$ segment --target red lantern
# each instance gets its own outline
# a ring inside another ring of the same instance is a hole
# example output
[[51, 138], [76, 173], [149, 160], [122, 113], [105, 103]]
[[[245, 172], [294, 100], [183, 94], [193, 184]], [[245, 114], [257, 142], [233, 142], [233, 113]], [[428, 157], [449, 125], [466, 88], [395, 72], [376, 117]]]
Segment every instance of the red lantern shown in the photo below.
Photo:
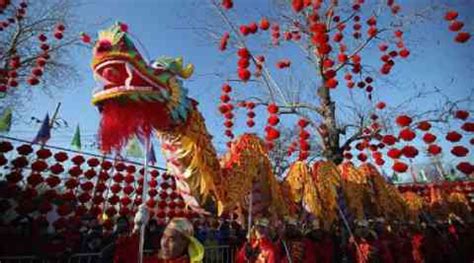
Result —
[[393, 149], [388, 150], [387, 154], [390, 158], [395, 159], [401, 158], [400, 157], [402, 153], [399, 149], [395, 148], [391, 148]]
[[32, 172], [30, 176], [29, 176], [27, 180], [28, 184], [32, 186], [32, 187], [36, 187], [38, 185], [43, 182], [43, 179], [40, 173]]
[[59, 163], [57, 163], [50, 167], [50, 169], [52, 173], [57, 175], [62, 173], [63, 171], [64, 173], [64, 169], [63, 166]]
[[95, 167], [99, 165], [100, 163], [100, 161], [96, 158], [90, 158], [87, 162], [90, 167]]
[[128, 185], [123, 188], [123, 192], [128, 195], [132, 193], [134, 189], [132, 186]]
[[119, 172], [117, 173], [112, 177], [113, 181], [117, 183], [121, 183], [124, 179], [124, 176], [120, 173]]
[[404, 128], [404, 129], [400, 131], [399, 136], [402, 139], [406, 141], [412, 141], [416, 136], [415, 132], [408, 128]]
[[406, 172], [408, 168], [408, 164], [407, 166], [406, 164], [402, 162], [396, 161], [392, 167], [392, 168], [395, 172], [402, 173]]
[[17, 148], [17, 152], [21, 155], [26, 155], [24, 156], [31, 154], [33, 152], [33, 148], [29, 145], [26, 144], [22, 145], [18, 147]]
[[68, 158], [68, 156], [66, 152], [59, 152], [54, 155], [55, 160], [59, 162], [63, 162], [67, 160]]
[[450, 131], [452, 132], [448, 132], [446, 136], [446, 140], [450, 141], [451, 142], [457, 142], [461, 140], [462, 139], [462, 135], [455, 131]]
[[464, 123], [461, 127], [461, 129], [462, 129], [467, 132], [474, 132], [474, 123], [472, 122], [468, 122]]
[[436, 136], [430, 133], [426, 133], [425, 135], [424, 133], [423, 140], [424, 142], [428, 144], [434, 142], [436, 140]]
[[95, 177], [97, 174], [97, 172], [93, 169], [92, 168], [88, 170], [84, 173], [84, 175], [87, 179], [91, 179]]
[[112, 193], [116, 194], [122, 190], [122, 188], [119, 184], [115, 184], [111, 186], [110, 189]]
[[431, 127], [431, 124], [427, 121], [421, 121], [423, 122], [419, 122], [417, 126], [418, 128], [419, 129], [424, 131], [428, 131]]
[[397, 139], [392, 135], [386, 135], [382, 138], [382, 142], [387, 145], [394, 145], [397, 141]]
[[469, 152], [469, 151], [466, 147], [462, 146], [456, 146], [452, 148], [451, 153], [456, 156], [459, 157], [465, 157]]
[[83, 163], [84, 163], [85, 160], [83, 156], [79, 155], [74, 156], [71, 160], [75, 165], [79, 166]]
[[37, 154], [38, 158], [42, 159], [46, 159], [52, 156], [52, 154], [50, 150], [44, 148], [39, 150], [35, 153]]
[[429, 145], [428, 149], [428, 153], [430, 153], [432, 155], [437, 155], [442, 152], [442, 148], [435, 144], [430, 144], [432, 145]]
[[456, 167], [458, 170], [467, 175], [471, 175], [474, 171], [474, 165], [473, 165], [468, 162], [460, 162]]
[[59, 177], [55, 176], [50, 176], [46, 179], [46, 183], [52, 188], [53, 188], [58, 185], [59, 185], [61, 181]]
[[404, 146], [401, 151], [403, 155], [408, 158], [415, 158], [418, 154], [419, 153], [417, 149], [415, 147], [407, 145], [408, 146]]
[[93, 189], [93, 183], [89, 181], [86, 182], [81, 184], [80, 186], [83, 191], [89, 191]]
[[13, 147], [11, 143], [7, 141], [4, 141], [0, 142], [0, 152], [2, 153], [6, 153], [14, 149], [13, 148]]
[[123, 206], [125, 206], [129, 205], [132, 201], [128, 196], [123, 196], [125, 197], [122, 197], [120, 201]]
[[35, 161], [31, 166], [31, 168], [33, 171], [37, 171], [41, 172], [47, 169], [48, 167], [47, 163], [41, 160], [39, 160]]
[[120, 198], [116, 195], [114, 195], [108, 199], [108, 202], [113, 205], [117, 204], [120, 200]]
[[73, 189], [77, 187], [79, 183], [78, 182], [76, 179], [72, 178], [71, 178], [67, 180], [65, 184], [66, 188], [69, 189]]
[[101, 168], [104, 170], [108, 170], [112, 168], [113, 164], [109, 161], [105, 160], [101, 163]]
[[464, 110], [459, 110], [455, 112], [455, 118], [463, 120], [466, 120], [469, 116], [469, 112]]

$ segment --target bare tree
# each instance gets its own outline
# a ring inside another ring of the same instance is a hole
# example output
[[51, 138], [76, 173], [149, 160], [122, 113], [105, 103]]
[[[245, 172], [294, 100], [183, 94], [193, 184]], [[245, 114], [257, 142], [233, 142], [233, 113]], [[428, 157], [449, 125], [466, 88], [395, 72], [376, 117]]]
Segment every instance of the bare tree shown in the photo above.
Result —
[[0, 106], [0, 111], [9, 106], [20, 107], [32, 94], [38, 90], [52, 97], [53, 91], [70, 86], [79, 78], [70, 53], [73, 46], [79, 44], [79, 35], [76, 30], [76, 20], [73, 11], [78, 2], [69, 0], [52, 0], [50, 1], [13, 1], [5, 6], [0, 15], [0, 70], [0, 91], [3, 96]]
[[[217, 17], [206, 16], [206, 22], [195, 29], [203, 36], [210, 37], [221, 51], [232, 51], [222, 53], [226, 63], [231, 59], [230, 53], [238, 54], [237, 78], [233, 71], [226, 79], [226, 72], [216, 72], [216, 76], [223, 77], [227, 81], [238, 81], [248, 86], [256, 87], [248, 97], [248, 92], [236, 96], [235, 101], [252, 101], [259, 105], [278, 107], [280, 116], [291, 115], [308, 120], [313, 134], [318, 135], [318, 147], [322, 157], [337, 164], [341, 163], [351, 147], [357, 146], [360, 152], [359, 161], [371, 160], [371, 153], [379, 151], [386, 145], [382, 140], [385, 135], [394, 133], [401, 127], [392, 125], [394, 118], [400, 114], [409, 114], [414, 120], [408, 127], [414, 129], [422, 120], [435, 124], [450, 124], [454, 113], [462, 107], [472, 108], [473, 91], [460, 100], [454, 100], [438, 87], [431, 88], [419, 87], [417, 83], [411, 83], [413, 89], [398, 79], [389, 77], [401, 61], [411, 55], [410, 44], [417, 45], [413, 41], [405, 39], [404, 31], [413, 25], [431, 19], [435, 11], [442, 18], [442, 7], [433, 5], [420, 10], [411, 10], [401, 13], [399, 5], [394, 1], [379, 1], [375, 3], [331, 1], [268, 1], [270, 11], [255, 22], [245, 20], [222, 2], [215, 0], [209, 0], [209, 7]], [[398, 105], [385, 106], [377, 99], [376, 90], [381, 85], [396, 89], [404, 87], [408, 98]], [[437, 104], [421, 112], [417, 104], [429, 97], [436, 98]], [[468, 32], [450, 29], [456, 32], [454, 45], [465, 43], [469, 38]], [[291, 69], [296, 64], [301, 72], [291, 71], [290, 80], [285, 81], [280, 72]], [[241, 50], [248, 52], [248, 63], [242, 62]], [[346, 86], [350, 89], [345, 95], [341, 90], [341, 86]], [[379, 63], [374, 63], [375, 58], [380, 58]], [[397, 133], [396, 140], [401, 141]]]

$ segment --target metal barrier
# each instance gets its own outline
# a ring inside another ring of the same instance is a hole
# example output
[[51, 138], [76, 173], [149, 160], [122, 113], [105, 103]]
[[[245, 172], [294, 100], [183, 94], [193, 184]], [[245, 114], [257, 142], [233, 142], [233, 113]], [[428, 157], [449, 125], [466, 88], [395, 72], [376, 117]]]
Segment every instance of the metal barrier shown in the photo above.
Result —
[[[70, 256], [66, 259], [41, 259], [35, 256], [0, 256], [0, 263], [58, 263], [62, 262], [73, 263], [97, 263], [101, 262], [100, 253], [78, 253]], [[211, 246], [205, 248], [205, 255], [203, 263], [231, 263], [235, 262], [235, 256], [236, 248], [228, 246]], [[154, 253], [151, 251], [145, 251], [146, 254], [151, 255]]]

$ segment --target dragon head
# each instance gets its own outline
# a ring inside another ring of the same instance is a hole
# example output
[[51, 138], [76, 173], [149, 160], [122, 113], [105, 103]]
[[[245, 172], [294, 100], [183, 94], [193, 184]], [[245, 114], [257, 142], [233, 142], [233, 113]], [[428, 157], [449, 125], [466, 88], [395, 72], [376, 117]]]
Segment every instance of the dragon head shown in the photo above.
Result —
[[162, 57], [148, 64], [142, 56], [120, 24], [117, 24], [99, 33], [99, 37], [93, 49], [92, 69], [96, 80], [101, 83], [100, 87], [93, 92], [92, 103], [98, 107], [102, 115], [99, 135], [101, 142], [101, 147], [103, 151], [119, 150], [131, 136], [138, 134], [149, 133], [154, 130], [168, 129], [185, 122], [192, 107], [191, 101], [187, 96], [187, 91], [183, 86], [181, 79], [185, 79], [191, 76], [193, 72], [193, 64], [183, 66], [183, 58]]

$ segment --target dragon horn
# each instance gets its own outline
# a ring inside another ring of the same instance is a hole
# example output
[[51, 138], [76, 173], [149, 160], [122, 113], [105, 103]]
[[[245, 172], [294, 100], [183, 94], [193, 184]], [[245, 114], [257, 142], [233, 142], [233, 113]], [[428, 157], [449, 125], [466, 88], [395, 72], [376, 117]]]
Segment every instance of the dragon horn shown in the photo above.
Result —
[[189, 78], [193, 73], [194, 71], [194, 65], [192, 64], [187, 64], [186, 67], [182, 68], [179, 73], [180, 76], [185, 79]]

